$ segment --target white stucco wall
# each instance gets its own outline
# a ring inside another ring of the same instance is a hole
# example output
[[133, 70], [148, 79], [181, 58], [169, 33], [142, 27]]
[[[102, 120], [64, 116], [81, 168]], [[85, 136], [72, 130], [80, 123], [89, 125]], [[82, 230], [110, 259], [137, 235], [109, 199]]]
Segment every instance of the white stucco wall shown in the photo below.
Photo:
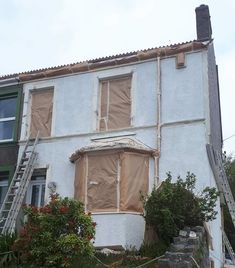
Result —
[[186, 55], [186, 67], [178, 69], [175, 66], [175, 62], [174, 58], [170, 58], [163, 60], [161, 65], [162, 79], [162, 123], [173, 122], [183, 120], [189, 120], [201, 118], [205, 118], [204, 103], [204, 92], [205, 90], [203, 81], [206, 73], [202, 73], [204, 69], [203, 66], [206, 54], [199, 52], [201, 53], [194, 53]]
[[93, 215], [94, 222], [97, 222], [95, 241], [95, 246], [99, 247], [116, 246], [120, 246], [126, 249], [130, 248], [134, 246], [138, 250], [143, 242], [144, 236], [144, 229], [145, 225], [144, 218], [140, 215], [118, 213], [120, 214], [113, 214], [107, 215], [103, 214], [97, 215]]
[[[45, 87], [54, 87], [54, 97], [52, 131], [52, 137], [48, 139], [42, 139], [37, 146], [39, 156], [37, 168], [48, 167], [48, 173], [47, 182], [52, 181], [57, 182], [57, 190], [60, 195], [73, 197], [74, 165], [69, 162], [69, 156], [76, 150], [84, 146], [89, 145], [92, 139], [111, 136], [128, 135], [137, 139], [151, 147], [157, 148], [157, 62], [155, 60], [137, 64], [64, 77], [28, 83], [24, 85], [24, 91], [25, 97], [24, 101], [21, 140], [25, 140], [27, 136], [30, 120], [29, 114], [30, 106], [29, 91]], [[186, 55], [186, 68], [176, 69], [174, 57], [161, 60], [161, 78], [162, 98], [161, 116], [162, 120], [161, 135], [161, 155], [159, 165], [159, 174], [161, 179], [165, 178], [165, 173], [170, 171], [174, 177], [181, 174], [183, 178], [187, 171], [194, 172], [198, 178], [197, 185], [198, 189], [207, 186], [216, 186], [208, 162], [205, 145], [208, 141], [209, 134], [208, 129], [209, 124], [206, 61], [206, 51], [198, 53], [190, 53]], [[97, 132], [97, 115], [99, 99], [99, 79], [128, 73], [132, 73], [132, 127], [127, 129], [111, 131], [104, 133]], [[139, 247], [142, 242], [144, 234], [144, 221], [141, 216], [130, 214], [100, 214], [93, 217], [98, 222], [95, 246], [119, 245]], [[219, 213], [217, 220], [211, 224], [211, 233], [214, 238], [214, 256], [221, 256], [221, 236], [217, 234], [221, 226]], [[154, 168], [152, 159], [150, 165], [150, 180], [149, 185], [153, 186]], [[221, 267], [216, 264], [216, 268]]]

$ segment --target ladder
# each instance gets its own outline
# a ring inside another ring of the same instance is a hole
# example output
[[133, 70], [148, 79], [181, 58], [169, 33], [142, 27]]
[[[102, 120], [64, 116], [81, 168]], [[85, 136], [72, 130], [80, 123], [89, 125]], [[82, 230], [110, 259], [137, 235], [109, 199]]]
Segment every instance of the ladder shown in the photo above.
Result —
[[[224, 168], [223, 161], [221, 153], [217, 152], [216, 156], [217, 156], [218, 165], [219, 169], [219, 179], [218, 183], [219, 183], [224, 195], [232, 220], [232, 221], [235, 228], [235, 202], [231, 190]], [[235, 254], [231, 245], [224, 231], [223, 232], [223, 240], [226, 247], [231, 258], [233, 264], [235, 264]]]
[[39, 138], [39, 133], [38, 133], [33, 143], [29, 137], [22, 153], [22, 155], [10, 184], [2, 205], [0, 209], [0, 233], [3, 234], [7, 233], [11, 233], [15, 231], [15, 225], [18, 214], [21, 207], [31, 178], [38, 153], [34, 151]]
[[226, 176], [223, 164], [223, 160], [221, 154], [217, 153], [217, 157], [219, 168], [219, 175], [220, 179], [219, 182], [223, 191], [224, 196], [232, 219], [235, 228], [235, 204], [232, 192], [231, 191], [229, 183]]
[[225, 232], [223, 230], [223, 240], [226, 247], [231, 258], [232, 263], [235, 264], [235, 255], [232, 247], [229, 241]]

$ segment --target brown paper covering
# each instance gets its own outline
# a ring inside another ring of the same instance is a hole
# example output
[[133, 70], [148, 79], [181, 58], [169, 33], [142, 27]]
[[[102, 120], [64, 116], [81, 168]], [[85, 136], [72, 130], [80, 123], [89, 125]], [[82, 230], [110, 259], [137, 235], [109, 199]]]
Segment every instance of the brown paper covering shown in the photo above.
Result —
[[[131, 122], [131, 77], [122, 77], [124, 78], [119, 78], [107, 81], [101, 82], [101, 111], [100, 126], [100, 130], [115, 129], [124, 128], [130, 126]], [[105, 116], [107, 121], [107, 125], [105, 128], [104, 118]]]
[[74, 198], [84, 203], [85, 203], [86, 185], [86, 158], [84, 157], [80, 157], [75, 163], [75, 171], [74, 190]]
[[107, 211], [117, 211], [117, 184], [118, 154], [99, 154], [97, 155], [88, 155], [88, 175], [87, 184], [88, 182], [87, 189], [88, 189], [87, 194], [87, 201], [88, 199], [87, 209], [92, 212]]
[[107, 130], [107, 108], [108, 92], [108, 83], [109, 82], [105, 81], [101, 83], [101, 99], [100, 116], [100, 130]]
[[[88, 164], [88, 171], [86, 171], [86, 160], [85, 156], [81, 156], [75, 163], [76, 167], [75, 174], [75, 181], [74, 185], [75, 191], [74, 197], [85, 203], [85, 195], [87, 195], [87, 210], [93, 212], [112, 212], [120, 210], [120, 211], [141, 212], [143, 211], [142, 201], [140, 199], [141, 193], [146, 194], [148, 190], [149, 159], [148, 155], [129, 152], [122, 153], [120, 158], [120, 152], [111, 152], [108, 152], [95, 154], [93, 153], [87, 154]], [[118, 205], [117, 192], [120, 191], [120, 199]], [[118, 163], [120, 163], [120, 174], [118, 174]], [[118, 186], [118, 178], [120, 175], [120, 186]]]
[[32, 98], [31, 119], [31, 125], [30, 127], [31, 137], [36, 137], [38, 130], [40, 133], [39, 137], [49, 137], [51, 134], [52, 111], [53, 107], [53, 89], [46, 89], [48, 90], [44, 90], [33, 92], [32, 94]]
[[141, 193], [146, 194], [148, 190], [148, 185], [149, 163], [149, 156], [141, 154], [131, 153], [123, 153], [121, 161], [121, 171], [120, 194], [120, 211], [128, 211], [143, 212], [143, 205], [140, 199]]

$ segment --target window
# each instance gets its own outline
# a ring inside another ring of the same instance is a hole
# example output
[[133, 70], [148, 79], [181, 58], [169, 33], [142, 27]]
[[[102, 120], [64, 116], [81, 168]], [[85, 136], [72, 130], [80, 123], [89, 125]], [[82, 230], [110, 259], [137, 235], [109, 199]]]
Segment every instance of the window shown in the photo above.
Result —
[[2, 205], [7, 192], [8, 188], [9, 172], [7, 171], [1, 171], [0, 174], [0, 208]]
[[53, 89], [42, 89], [44, 90], [40, 90], [33, 92], [32, 93], [32, 99], [31, 118], [31, 122], [30, 129], [31, 137], [36, 137], [38, 130], [40, 133], [40, 137], [47, 137], [51, 136], [52, 111], [53, 109]]
[[0, 100], [0, 141], [12, 141], [14, 137], [14, 134], [16, 117], [17, 97], [15, 96], [11, 96], [13, 97], [7, 97], [5, 98], [1, 97]]
[[100, 110], [99, 127], [100, 131], [124, 128], [131, 126], [131, 80], [132, 80], [130, 76], [124, 77], [100, 81]]
[[45, 198], [45, 194], [46, 176], [46, 170], [42, 169], [43, 170], [36, 170], [33, 175], [30, 182], [27, 194], [27, 203], [31, 205], [36, 207], [40, 207], [44, 206]]
[[140, 192], [147, 193], [148, 187], [149, 159], [149, 155], [135, 152], [111, 151], [112, 152], [89, 153], [80, 157], [75, 163], [76, 167], [75, 176], [75, 198], [78, 199], [84, 203], [87, 210], [93, 212], [118, 212], [120, 211], [143, 212], [143, 206], [140, 197]]

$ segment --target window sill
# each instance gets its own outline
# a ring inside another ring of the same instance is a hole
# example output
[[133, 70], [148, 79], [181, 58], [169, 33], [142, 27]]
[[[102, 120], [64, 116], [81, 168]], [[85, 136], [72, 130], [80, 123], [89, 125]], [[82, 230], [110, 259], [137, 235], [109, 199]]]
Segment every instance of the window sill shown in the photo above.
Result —
[[0, 140], [0, 147], [3, 147], [10, 146], [8, 147], [15, 146], [18, 144], [17, 141], [13, 140]]
[[13, 142], [13, 139], [3, 139], [5, 140], [0, 140], [0, 143]]

